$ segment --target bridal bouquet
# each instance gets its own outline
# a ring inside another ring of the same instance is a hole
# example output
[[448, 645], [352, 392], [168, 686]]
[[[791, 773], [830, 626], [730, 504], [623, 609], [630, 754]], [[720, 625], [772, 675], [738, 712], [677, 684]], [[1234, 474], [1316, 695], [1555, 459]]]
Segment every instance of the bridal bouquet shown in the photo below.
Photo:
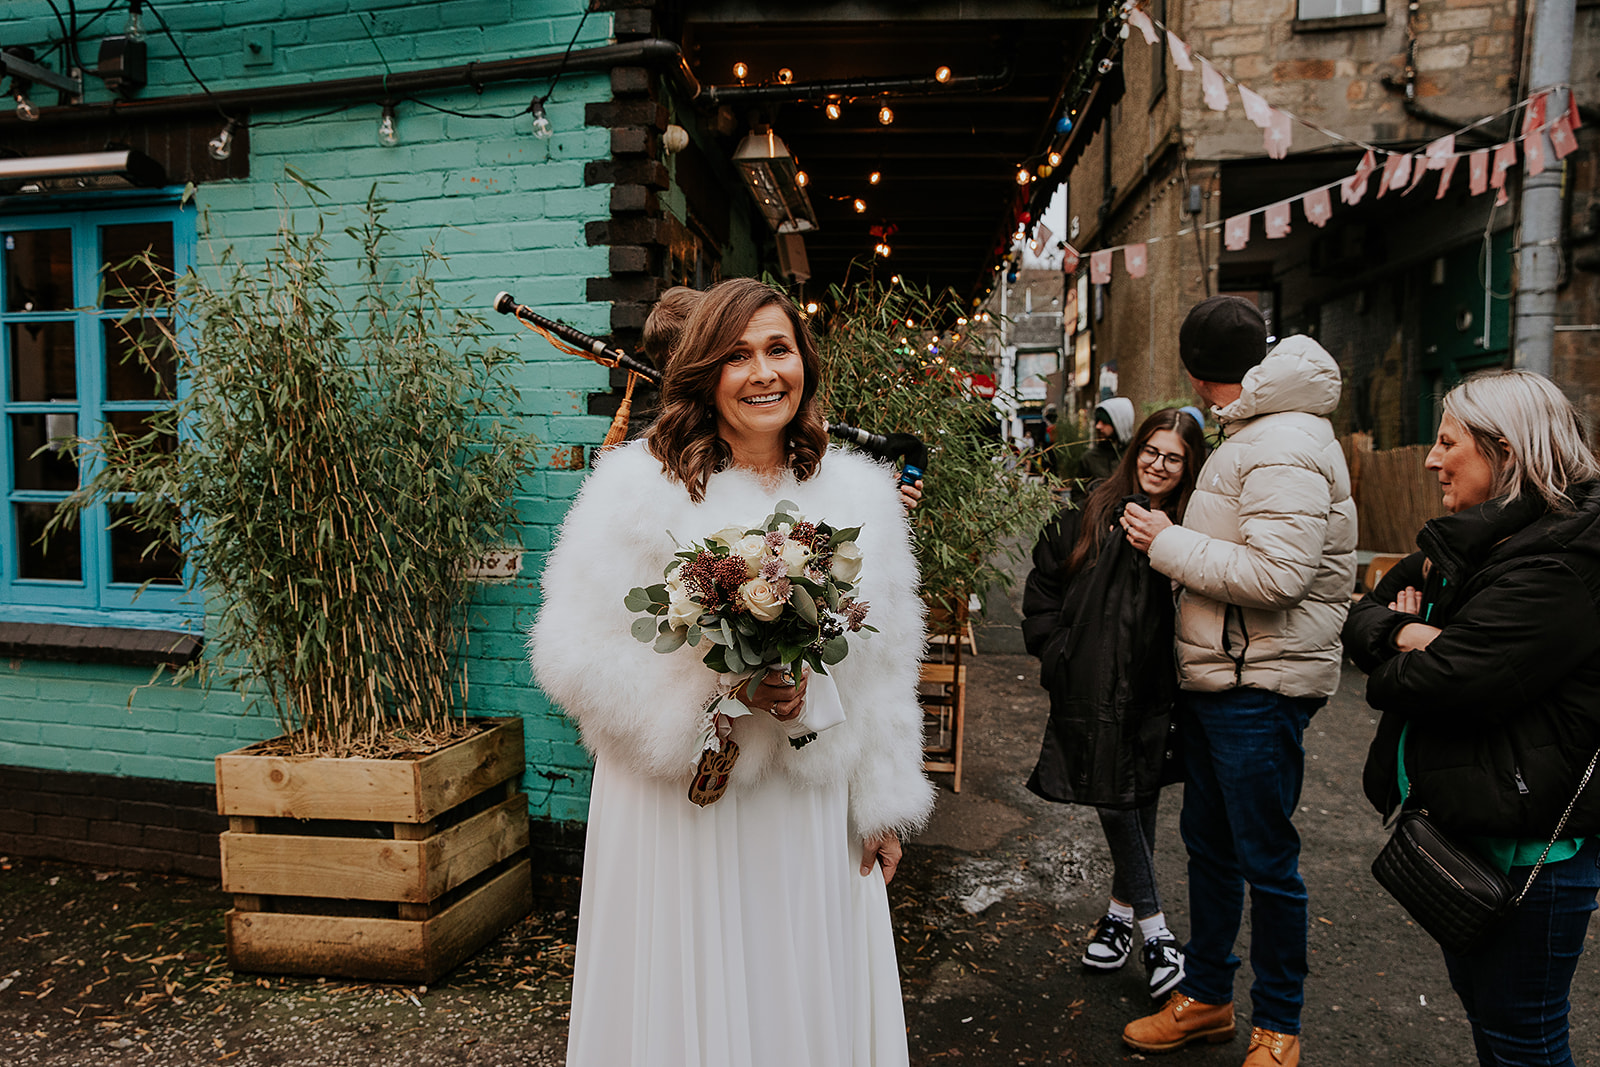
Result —
[[[703, 752], [719, 752], [727, 733], [726, 719], [749, 713], [732, 695], [741, 683], [752, 694], [770, 669], [796, 678], [806, 665], [818, 675], [847, 656], [846, 632], [876, 630], [863, 624], [869, 605], [852, 597], [864, 561], [856, 540], [860, 528], [835, 529], [826, 523], [806, 521], [791, 501], [780, 501], [774, 513], [754, 528], [729, 527], [677, 553], [664, 572], [664, 583], [631, 589], [624, 602], [628, 610], [646, 615], [632, 623], [633, 636], [666, 654], [686, 644], [705, 650], [703, 662], [720, 676], [718, 694], [707, 706]], [[809, 689], [805, 713], [790, 726], [790, 743], [799, 748], [843, 718], [836, 699], [812, 701]]]

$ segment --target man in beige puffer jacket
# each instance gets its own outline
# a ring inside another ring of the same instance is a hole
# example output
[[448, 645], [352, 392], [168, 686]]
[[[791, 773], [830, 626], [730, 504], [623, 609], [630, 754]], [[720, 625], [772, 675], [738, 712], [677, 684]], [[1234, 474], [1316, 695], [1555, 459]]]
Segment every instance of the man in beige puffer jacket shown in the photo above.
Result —
[[1246, 1067], [1297, 1065], [1306, 962], [1307, 896], [1298, 869], [1299, 837], [1292, 823], [1303, 779], [1303, 732], [1311, 716], [1337, 688], [1342, 653], [1340, 637], [1355, 573], [1356, 519], [1344, 457], [1326, 415], [1337, 406], [1342, 378], [1336, 361], [1308, 336], [1289, 337], [1267, 354], [1265, 321], [1254, 304], [1236, 297], [1213, 297], [1194, 307], [1179, 333], [1180, 353], [1195, 389], [1218, 416], [1225, 439], [1204, 465], [1180, 527], [1161, 514], [1130, 505], [1123, 521], [1131, 544], [1150, 553], [1151, 565], [1180, 585], [1177, 631], [1186, 786], [1180, 827], [1189, 855], [1191, 938], [1185, 949], [1185, 976], [1163, 1010], [1128, 1024], [1123, 1040], [1143, 1051], [1168, 1051], [1195, 1040], [1222, 1041], [1234, 1034], [1233, 982], [1240, 960], [1234, 953], [1247, 883], [1251, 891], [1252, 1032]]

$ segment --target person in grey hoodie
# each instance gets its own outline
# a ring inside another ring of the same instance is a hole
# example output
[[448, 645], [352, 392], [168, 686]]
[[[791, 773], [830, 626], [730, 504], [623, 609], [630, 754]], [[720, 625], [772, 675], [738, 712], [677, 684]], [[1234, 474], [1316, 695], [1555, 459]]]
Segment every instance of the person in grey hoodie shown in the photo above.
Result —
[[1299, 1035], [1307, 961], [1307, 894], [1298, 869], [1300, 842], [1293, 821], [1304, 776], [1303, 729], [1339, 684], [1342, 649], [1340, 637], [1354, 580], [1357, 520], [1343, 454], [1327, 416], [1338, 404], [1342, 376], [1335, 360], [1309, 336], [1288, 337], [1267, 353], [1265, 321], [1254, 303], [1221, 295], [1197, 304], [1179, 331], [1179, 351], [1193, 387], [1216, 416], [1225, 438], [1204, 465], [1180, 527], [1163, 514], [1130, 505], [1122, 519], [1130, 544], [1149, 553], [1151, 567], [1180, 585], [1176, 632], [1186, 773], [1181, 831], [1188, 854], [1191, 938], [1184, 948], [1186, 975], [1162, 1011], [1127, 1025], [1123, 1040], [1140, 1051], [1169, 1051], [1195, 1040], [1226, 1041], [1234, 1034], [1233, 988], [1245, 888], [1250, 891], [1253, 1032], [1246, 1067], [1292, 1067], [1299, 1062]]
[[1131, 400], [1119, 396], [1108, 399], [1094, 409], [1093, 418], [1094, 443], [1080, 458], [1076, 475], [1087, 486], [1110, 476], [1117, 468], [1134, 428], [1135, 410]]

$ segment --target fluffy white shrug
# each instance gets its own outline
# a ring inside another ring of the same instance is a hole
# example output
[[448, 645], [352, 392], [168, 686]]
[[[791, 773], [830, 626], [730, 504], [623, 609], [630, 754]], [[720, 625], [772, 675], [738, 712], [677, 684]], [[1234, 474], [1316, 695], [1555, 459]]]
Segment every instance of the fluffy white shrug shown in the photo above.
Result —
[[577, 723], [589, 751], [644, 775], [688, 782], [698, 754], [701, 708], [716, 688], [716, 675], [701, 662], [703, 652], [686, 646], [663, 656], [629, 634], [635, 616], [622, 603], [629, 588], [657, 584], [676, 550], [731, 525], [755, 525], [771, 514], [777, 502], [791, 499], [804, 517], [842, 528], [859, 525], [864, 564], [857, 595], [871, 604], [867, 621], [881, 632], [850, 634], [850, 654], [828, 670], [836, 681], [847, 720], [798, 751], [789, 747], [783, 726], [763, 712], [734, 719], [733, 737], [742, 752], [731, 776], [736, 787], [779, 773], [802, 785], [847, 781], [852, 828], [863, 837], [891, 828], [905, 832], [922, 824], [932, 807], [932, 787], [922, 772], [922, 713], [915, 696], [925, 632], [908, 526], [892, 472], [855, 452], [830, 449], [815, 476], [801, 483], [788, 473], [771, 489], [750, 473], [735, 468], [713, 475], [698, 506], [639, 441], [606, 452], [585, 482], [542, 572], [543, 603], [529, 637], [530, 657], [537, 682]]

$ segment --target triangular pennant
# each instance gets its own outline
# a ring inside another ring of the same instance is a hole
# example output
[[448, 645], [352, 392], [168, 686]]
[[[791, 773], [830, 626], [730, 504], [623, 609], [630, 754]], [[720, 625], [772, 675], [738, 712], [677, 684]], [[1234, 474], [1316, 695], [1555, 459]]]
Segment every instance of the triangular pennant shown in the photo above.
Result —
[[1081, 259], [1080, 253], [1069, 244], [1064, 244], [1064, 252], [1062, 268], [1064, 273], [1071, 275], [1077, 268]]
[[1411, 165], [1411, 156], [1406, 153], [1389, 153], [1386, 158], [1378, 189], [1377, 195], [1380, 199], [1389, 191], [1403, 185], [1410, 175]]
[[1129, 276], [1136, 279], [1145, 277], [1147, 269], [1147, 243], [1142, 243], [1125, 245], [1123, 258], [1125, 269]]
[[1490, 153], [1488, 149], [1481, 149], [1469, 154], [1469, 193], [1474, 196], [1482, 194], [1488, 188], [1489, 166], [1489, 159]]
[[1186, 43], [1169, 30], [1167, 34], [1168, 47], [1176, 68], [1181, 71], [1192, 72], [1194, 68], [1189, 49]]
[[1523, 148], [1526, 174], [1533, 176], [1543, 173], [1546, 168], [1546, 158], [1544, 146], [1544, 132], [1542, 127], [1529, 131], [1523, 143]]
[[1328, 189], [1324, 188], [1305, 194], [1302, 198], [1302, 207], [1308, 221], [1319, 228], [1325, 227], [1331, 216], [1331, 197]]
[[1203, 101], [1209, 109], [1220, 112], [1228, 110], [1228, 99], [1226, 85], [1222, 76], [1209, 62], [1203, 58], [1200, 60]]
[[1489, 182], [1490, 187], [1501, 190], [1504, 186], [1507, 172], [1516, 162], [1515, 142], [1507, 142], [1500, 145], [1495, 149], [1491, 167]]
[[1454, 158], [1455, 150], [1455, 136], [1453, 133], [1444, 136], [1426, 146], [1423, 154], [1426, 160], [1426, 170], [1437, 170], [1442, 169], [1447, 165], [1447, 161]]
[[1234, 216], [1226, 220], [1224, 230], [1224, 243], [1227, 250], [1237, 251], [1245, 248], [1249, 240], [1250, 214], [1245, 214]]
[[1149, 17], [1142, 9], [1134, 8], [1128, 13], [1128, 23], [1140, 30], [1147, 44], [1154, 45], [1158, 40], [1155, 29]]
[[1042, 256], [1053, 234], [1048, 226], [1041, 222], [1037, 227], [1034, 239], [1030, 244], [1030, 249], [1035, 256]]
[[1095, 284], [1106, 284], [1110, 282], [1111, 272], [1112, 250], [1104, 250], [1091, 253], [1089, 271], [1090, 281]]
[[1264, 132], [1264, 144], [1267, 155], [1273, 159], [1281, 159], [1285, 157], [1291, 144], [1292, 136], [1292, 127], [1291, 116], [1286, 112], [1276, 109], [1270, 109], [1270, 121]]
[[1266, 129], [1271, 122], [1271, 107], [1264, 98], [1246, 86], [1240, 84], [1237, 89], [1244, 108], [1246, 117], [1259, 128]]
[[1265, 228], [1266, 236], [1270, 239], [1277, 239], [1287, 237], [1290, 231], [1290, 202], [1284, 201], [1268, 206], [1265, 210]]
[[1573, 130], [1577, 130], [1583, 126], [1575, 96], [1569, 90], [1566, 94], [1567, 98], [1567, 108], [1566, 115], [1569, 127]]
[[1452, 155], [1447, 158], [1441, 171], [1436, 199], [1441, 199], [1445, 196], [1455, 169], [1461, 157], [1457, 155]]
[[1567, 116], [1562, 114], [1549, 128], [1550, 138], [1553, 151], [1558, 160], [1563, 159], [1577, 149], [1578, 145]]

